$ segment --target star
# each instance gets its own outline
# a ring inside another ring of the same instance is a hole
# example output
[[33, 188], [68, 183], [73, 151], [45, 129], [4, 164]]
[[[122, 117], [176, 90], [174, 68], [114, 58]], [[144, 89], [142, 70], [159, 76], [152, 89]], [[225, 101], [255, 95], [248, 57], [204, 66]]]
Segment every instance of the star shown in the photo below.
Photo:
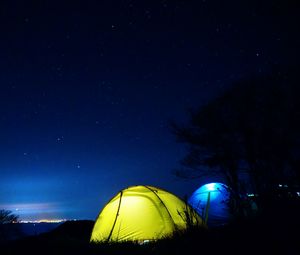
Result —
[[56, 140], [58, 142], [63, 142], [64, 138], [64, 136], [59, 136], [61, 137], [57, 137]]

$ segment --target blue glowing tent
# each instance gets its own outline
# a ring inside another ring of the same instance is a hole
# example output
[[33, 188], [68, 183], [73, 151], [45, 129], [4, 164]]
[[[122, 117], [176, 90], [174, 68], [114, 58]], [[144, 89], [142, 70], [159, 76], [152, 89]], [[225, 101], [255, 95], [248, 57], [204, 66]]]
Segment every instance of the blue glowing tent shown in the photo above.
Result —
[[195, 191], [188, 200], [188, 202], [198, 213], [207, 223], [208, 227], [212, 227], [224, 225], [224, 224], [228, 223], [232, 216], [230, 210], [229, 203], [231, 198], [231, 193], [229, 187], [224, 184], [220, 183], [209, 183], [202, 186]]

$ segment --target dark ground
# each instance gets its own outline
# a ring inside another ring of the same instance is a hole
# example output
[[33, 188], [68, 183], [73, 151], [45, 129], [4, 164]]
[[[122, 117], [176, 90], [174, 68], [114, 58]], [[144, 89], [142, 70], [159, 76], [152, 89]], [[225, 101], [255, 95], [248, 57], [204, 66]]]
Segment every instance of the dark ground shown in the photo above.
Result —
[[299, 236], [300, 222], [300, 201], [290, 201], [276, 201], [265, 208], [265, 210], [253, 218], [245, 220], [238, 220], [224, 227], [206, 230], [198, 229], [194, 229], [182, 234], [177, 234], [172, 238], [142, 245], [132, 243], [94, 244], [89, 243], [90, 234], [94, 223], [93, 221], [82, 221], [66, 222], [51, 232], [32, 237], [27, 237], [19, 240], [3, 242], [1, 246], [0, 254], [18, 254], [22, 253], [29, 254], [70, 254], [74, 255], [79, 254], [144, 254], [182, 254], [190, 253], [197, 254], [262, 254], [300, 254], [300, 240]]

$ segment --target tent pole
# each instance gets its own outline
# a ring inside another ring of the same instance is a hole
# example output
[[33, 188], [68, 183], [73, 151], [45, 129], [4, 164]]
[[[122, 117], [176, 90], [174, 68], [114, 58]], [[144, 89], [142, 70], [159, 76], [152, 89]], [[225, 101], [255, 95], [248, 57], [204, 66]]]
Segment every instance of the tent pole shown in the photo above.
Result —
[[205, 223], [207, 226], [208, 217], [208, 213], [210, 205], [210, 192], [208, 192], [207, 202], [205, 210]]
[[123, 192], [122, 190], [120, 193], [120, 198], [118, 207], [116, 215], [112, 228], [108, 237], [107, 240], [108, 242], [110, 239], [115, 226], [117, 219], [118, 218], [120, 209], [121, 203]]

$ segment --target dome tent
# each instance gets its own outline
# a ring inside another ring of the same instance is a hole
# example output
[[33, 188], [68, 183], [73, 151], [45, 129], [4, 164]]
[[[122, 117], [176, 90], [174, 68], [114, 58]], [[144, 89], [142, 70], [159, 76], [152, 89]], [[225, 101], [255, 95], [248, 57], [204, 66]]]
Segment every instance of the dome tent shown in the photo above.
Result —
[[223, 225], [229, 222], [232, 217], [230, 208], [229, 203], [232, 198], [232, 194], [228, 186], [224, 184], [220, 183], [209, 183], [204, 185], [203, 185], [193, 192], [192, 196], [188, 200], [188, 204], [194, 208], [197, 212], [205, 221], [209, 227], [213, 227]]
[[[93, 242], [118, 241], [136, 241], [143, 242], [151, 240], [156, 240], [170, 235], [177, 229], [182, 230], [186, 229], [189, 221], [194, 225], [203, 223], [198, 214], [186, 203], [176, 196], [164, 190], [151, 186], [132, 186], [121, 191], [106, 204], [100, 213], [94, 225], [90, 241]], [[189, 216], [187, 218], [187, 211]]]

